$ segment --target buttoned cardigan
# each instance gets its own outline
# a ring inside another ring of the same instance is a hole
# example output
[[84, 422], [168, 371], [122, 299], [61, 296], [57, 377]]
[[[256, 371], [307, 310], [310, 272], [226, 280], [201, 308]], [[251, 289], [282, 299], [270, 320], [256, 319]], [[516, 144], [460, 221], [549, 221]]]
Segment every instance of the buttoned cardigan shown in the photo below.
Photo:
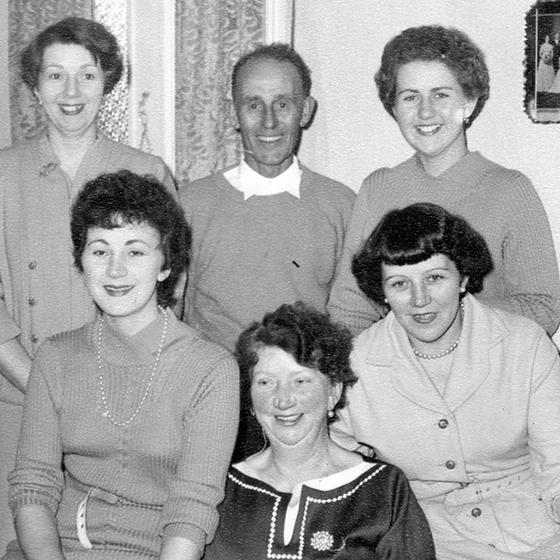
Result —
[[[0, 344], [16, 336], [32, 357], [41, 340], [55, 333], [78, 328], [94, 317], [95, 307], [73, 262], [73, 252], [70, 235], [70, 210], [72, 202], [84, 183], [103, 173], [127, 169], [139, 174], [150, 174], [163, 181], [171, 192], [176, 191], [168, 169], [160, 158], [110, 140], [101, 134], [85, 155], [73, 181], [63, 172], [46, 136], [42, 136], [0, 151], [0, 302]], [[22, 404], [23, 395], [0, 375], [0, 400]]]

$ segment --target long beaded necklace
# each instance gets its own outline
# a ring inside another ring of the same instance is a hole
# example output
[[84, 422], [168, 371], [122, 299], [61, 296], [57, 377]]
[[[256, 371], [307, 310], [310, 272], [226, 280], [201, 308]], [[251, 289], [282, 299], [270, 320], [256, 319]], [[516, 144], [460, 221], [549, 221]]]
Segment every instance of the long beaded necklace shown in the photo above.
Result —
[[102, 335], [104, 323], [104, 316], [101, 317], [99, 326], [97, 350], [98, 372], [99, 385], [101, 394], [101, 398], [104, 410], [103, 416], [108, 418], [116, 427], [125, 427], [133, 421], [143, 406], [151, 389], [157, 370], [166, 336], [168, 325], [168, 315], [162, 307], [158, 306], [159, 311], [164, 315], [164, 325], [163, 332], [159, 347], [156, 356], [149, 382], [141, 400], [133, 414], [126, 421], [122, 422], [117, 421], [111, 413], [108, 407], [102, 373], [101, 350]]

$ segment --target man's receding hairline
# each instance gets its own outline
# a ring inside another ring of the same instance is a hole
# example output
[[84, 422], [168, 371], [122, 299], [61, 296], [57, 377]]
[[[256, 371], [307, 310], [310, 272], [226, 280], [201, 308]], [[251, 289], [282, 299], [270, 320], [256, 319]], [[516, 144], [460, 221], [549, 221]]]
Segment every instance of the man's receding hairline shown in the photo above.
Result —
[[232, 85], [232, 97], [235, 98], [235, 92], [238, 88], [238, 83], [240, 82], [242, 73], [245, 69], [250, 67], [250, 66], [262, 61], [271, 61], [280, 64], [287, 64], [291, 66], [299, 80], [304, 97], [308, 97], [304, 93], [304, 81], [296, 64], [290, 60], [280, 60], [268, 53], [263, 53], [263, 55], [249, 59], [238, 69], [235, 82]]

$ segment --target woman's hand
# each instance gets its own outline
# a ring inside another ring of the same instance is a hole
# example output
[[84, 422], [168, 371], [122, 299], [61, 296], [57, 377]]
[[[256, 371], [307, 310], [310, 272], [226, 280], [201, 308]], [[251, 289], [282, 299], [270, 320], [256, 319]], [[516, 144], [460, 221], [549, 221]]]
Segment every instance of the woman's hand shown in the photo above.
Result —
[[15, 523], [19, 544], [27, 560], [65, 560], [60, 543], [60, 540], [55, 520], [47, 509], [43, 506], [35, 504], [29, 504], [20, 507], [17, 511], [15, 519]]
[[169, 537], [164, 540], [161, 552], [158, 560], [199, 560], [202, 556], [203, 551], [198, 546], [188, 539], [181, 537]]
[[26, 388], [32, 361], [29, 355], [16, 337], [0, 344], [0, 373], [5, 377], [16, 387], [25, 394]]

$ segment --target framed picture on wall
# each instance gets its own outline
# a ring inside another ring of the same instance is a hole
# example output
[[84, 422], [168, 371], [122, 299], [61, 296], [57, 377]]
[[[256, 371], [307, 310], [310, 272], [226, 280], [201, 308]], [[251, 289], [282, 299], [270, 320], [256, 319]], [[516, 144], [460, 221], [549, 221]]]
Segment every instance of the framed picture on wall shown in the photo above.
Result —
[[525, 110], [533, 122], [544, 123], [560, 123], [560, 0], [539, 0], [528, 12], [526, 18], [525, 51]]

